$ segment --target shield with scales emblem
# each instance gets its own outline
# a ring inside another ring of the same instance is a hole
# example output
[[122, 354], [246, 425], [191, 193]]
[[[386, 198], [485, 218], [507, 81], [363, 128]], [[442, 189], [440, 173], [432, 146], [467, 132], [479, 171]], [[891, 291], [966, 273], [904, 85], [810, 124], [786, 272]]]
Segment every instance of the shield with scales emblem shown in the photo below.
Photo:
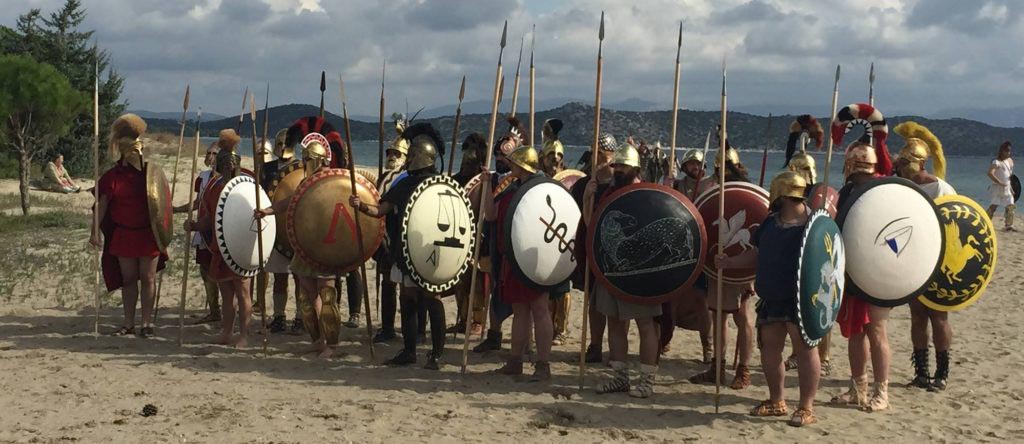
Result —
[[814, 347], [828, 334], [837, 317], [845, 284], [845, 254], [843, 240], [838, 226], [828, 214], [827, 210], [819, 209], [812, 214], [804, 231], [797, 274], [798, 300], [797, 319], [802, 338], [808, 346]]
[[935, 201], [944, 234], [945, 249], [938, 272], [918, 299], [929, 308], [941, 311], [956, 311], [964, 309], [979, 299], [984, 292], [993, 274], [996, 262], [997, 250], [997, 240], [993, 223], [983, 208], [977, 203], [966, 196], [958, 195], [939, 196]]
[[[719, 197], [720, 189], [717, 185], [701, 193], [694, 203], [707, 225], [707, 251], [710, 258], [718, 253], [718, 248], [720, 228], [724, 231], [723, 250], [726, 255], [735, 256], [754, 247], [750, 242], [754, 233], [768, 214], [768, 192], [762, 188], [748, 182], [725, 182], [725, 201], [724, 220], [719, 221]], [[756, 268], [732, 268], [725, 271], [722, 276], [722, 282], [733, 284], [747, 284], [755, 280]], [[711, 260], [704, 262], [704, 271], [710, 275], [718, 275], [718, 269]], [[719, 227], [720, 221], [724, 227]]]
[[406, 268], [417, 285], [431, 293], [443, 293], [455, 286], [468, 267], [473, 250], [475, 231], [474, 216], [464, 190], [452, 177], [436, 175], [423, 180], [412, 193], [402, 221], [402, 250]]

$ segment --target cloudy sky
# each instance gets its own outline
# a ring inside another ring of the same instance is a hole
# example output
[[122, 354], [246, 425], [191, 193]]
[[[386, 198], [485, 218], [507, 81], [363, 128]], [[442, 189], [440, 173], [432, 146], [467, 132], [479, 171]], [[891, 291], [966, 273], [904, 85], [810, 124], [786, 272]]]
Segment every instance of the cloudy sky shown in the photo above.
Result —
[[[406, 98], [413, 109], [454, 104], [462, 74], [467, 76], [467, 101], [490, 99], [502, 22], [509, 20], [509, 40], [504, 62], [511, 83], [521, 38], [536, 25], [537, 98], [564, 97], [592, 102], [600, 10], [606, 10], [604, 98], [606, 103], [638, 98], [670, 109], [677, 26], [683, 20], [681, 106], [694, 109], [717, 109], [722, 56], [728, 58], [730, 105], [740, 110], [828, 114], [835, 64], [843, 65], [840, 104], [866, 100], [869, 63], [876, 63], [876, 103], [885, 113], [927, 115], [946, 109], [1015, 107], [1024, 97], [1023, 0], [640, 0], [636, 1], [450, 0], [83, 0], [88, 12], [87, 27], [96, 29], [100, 45], [112, 53], [114, 66], [127, 78], [126, 94], [132, 108], [167, 112], [179, 109], [185, 83], [192, 83], [192, 103], [219, 114], [237, 113], [242, 90], [247, 84], [261, 91], [270, 82], [272, 103], [319, 103], [318, 79], [321, 69], [328, 70], [328, 109], [338, 112], [337, 73], [344, 75], [352, 115], [376, 115], [381, 65], [386, 58], [388, 112], [404, 110]], [[3, 0], [0, 23], [11, 26], [18, 15], [35, 6], [51, 12], [64, 0]]]

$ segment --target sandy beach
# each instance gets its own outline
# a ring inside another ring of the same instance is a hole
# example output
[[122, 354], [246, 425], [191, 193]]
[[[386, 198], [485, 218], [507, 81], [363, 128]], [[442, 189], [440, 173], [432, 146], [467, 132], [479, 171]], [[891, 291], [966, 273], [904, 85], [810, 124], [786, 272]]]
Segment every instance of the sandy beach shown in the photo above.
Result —
[[[753, 386], [739, 392], [722, 386], [720, 414], [714, 410], [715, 387], [689, 384], [685, 378], [703, 369], [697, 333], [677, 330], [670, 353], [661, 360], [654, 397], [640, 401], [624, 394], [596, 395], [593, 388], [604, 376], [605, 366], [588, 366], [583, 391], [578, 390], [577, 366], [581, 319], [581, 292], [573, 292], [571, 341], [554, 349], [551, 384], [521, 382], [506, 376], [488, 374], [503, 363], [504, 353], [471, 354], [466, 376], [459, 373], [463, 337], [449, 343], [441, 372], [379, 365], [399, 350], [399, 341], [375, 347], [376, 359], [369, 357], [365, 328], [345, 329], [333, 359], [322, 361], [309, 354], [306, 336], [271, 335], [266, 356], [257, 333], [250, 338], [251, 348], [241, 350], [215, 345], [217, 325], [188, 325], [203, 313], [204, 298], [194, 265], [189, 281], [184, 347], [176, 346], [182, 275], [183, 236], [177, 231], [163, 285], [156, 339], [108, 336], [122, 318], [118, 292], [101, 298], [99, 337], [93, 335], [92, 253], [86, 248], [90, 194], [59, 195], [33, 191], [34, 212], [60, 211], [78, 216], [69, 227], [32, 227], [0, 233], [4, 246], [0, 253], [0, 381], [0, 442], [315, 442], [675, 442], [746, 441], [911, 442], [995, 442], [1024, 440], [1024, 425], [1018, 420], [1024, 405], [1024, 381], [1017, 379], [1024, 364], [1024, 336], [1019, 334], [1024, 284], [1024, 234], [999, 231], [999, 264], [986, 294], [974, 306], [950, 316], [955, 332], [949, 388], [940, 394], [902, 387], [912, 378], [909, 308], [894, 308], [889, 326], [892, 362], [889, 412], [872, 413], [824, 405], [845, 388], [849, 377], [846, 341], [834, 331], [832, 352], [835, 371], [822, 381], [817, 398], [818, 424], [800, 429], [788, 427], [784, 418], [753, 418], [746, 413], [768, 395], [756, 350], [752, 362]], [[16, 180], [1, 180], [0, 189], [4, 214], [19, 214]], [[186, 202], [189, 161], [179, 164], [176, 206]], [[787, 401], [796, 405], [796, 371], [787, 374]], [[170, 180], [173, 158], [151, 157], [163, 165]], [[157, 406], [158, 414], [146, 418], [140, 414], [145, 404]], [[454, 322], [455, 300], [446, 299], [449, 323]], [[506, 351], [511, 322], [505, 324]], [[631, 352], [637, 353], [634, 327]], [[428, 346], [420, 347], [421, 363]], [[371, 279], [371, 304], [376, 293]], [[177, 214], [178, 227], [186, 216]]]

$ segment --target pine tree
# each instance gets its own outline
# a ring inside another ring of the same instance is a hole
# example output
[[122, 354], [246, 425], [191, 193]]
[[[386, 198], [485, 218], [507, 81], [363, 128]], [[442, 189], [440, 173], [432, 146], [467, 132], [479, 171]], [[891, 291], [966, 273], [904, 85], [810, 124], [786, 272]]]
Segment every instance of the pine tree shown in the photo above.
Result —
[[[107, 51], [97, 49], [93, 40], [94, 31], [84, 31], [80, 29], [87, 13], [79, 0], [66, 0], [61, 8], [45, 17], [38, 8], [20, 16], [14, 28], [0, 27], [0, 48], [6, 54], [20, 54], [29, 55], [37, 61], [51, 65], [66, 77], [73, 88], [83, 93], [92, 95], [94, 64], [101, 74], [99, 93], [100, 105], [100, 141], [106, 140], [109, 126], [125, 109], [128, 104], [121, 100], [125, 80], [110, 65], [110, 56]], [[91, 153], [92, 117], [89, 109], [76, 117], [70, 131], [55, 141], [54, 152], [65, 155], [65, 164], [71, 173], [91, 173]]]

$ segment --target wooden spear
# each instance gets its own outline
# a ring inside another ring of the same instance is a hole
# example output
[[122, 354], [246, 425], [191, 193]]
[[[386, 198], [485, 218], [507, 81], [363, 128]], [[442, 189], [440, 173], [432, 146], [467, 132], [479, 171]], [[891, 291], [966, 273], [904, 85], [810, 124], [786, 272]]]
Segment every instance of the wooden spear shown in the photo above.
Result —
[[[725, 239], [727, 233], [724, 221], [725, 201], [725, 170], [727, 127], [727, 74], [725, 58], [723, 56], [722, 71], [721, 107], [719, 159], [719, 207], [718, 212], [719, 230], [717, 252], [716, 257], [724, 254], [724, 246], [721, 240]], [[723, 337], [722, 318], [722, 311], [723, 273], [722, 269], [717, 267], [717, 260], [713, 258], [716, 262], [717, 274], [716, 316], [714, 329], [717, 333], [715, 339], [715, 362], [713, 368], [715, 372], [715, 412], [719, 414], [720, 402], [722, 348], [725, 346]]]
[[692, 192], [690, 198], [691, 202], [695, 202], [697, 197], [699, 194], [699, 186], [704, 177], [706, 168], [706, 159], [709, 148], [711, 134], [713, 130], [709, 130], [707, 134], [701, 158], [701, 166]]
[[[596, 180], [597, 164], [597, 154], [600, 136], [600, 129], [602, 78], [603, 54], [603, 41], [605, 32], [604, 21], [604, 14], [602, 10], [599, 31], [599, 48], [597, 58], [594, 121], [594, 135], [591, 150], [591, 163], [590, 180]], [[589, 262], [586, 262], [584, 277], [584, 283], [581, 336], [579, 362], [579, 390], [583, 390], [585, 372], [586, 368], [585, 360], [587, 341], [589, 311], [590, 307], [589, 301], [590, 281]]]
[[321, 71], [320, 87], [321, 97], [319, 109], [319, 117], [324, 119], [325, 113], [325, 109], [324, 96], [326, 88], [326, 84], [325, 71]]
[[448, 167], [447, 172], [450, 177], [452, 175], [454, 162], [454, 154], [458, 145], [458, 139], [460, 123], [461, 123], [462, 105], [465, 93], [466, 77], [463, 75], [461, 83], [456, 113], [453, 127], [452, 140], [450, 148]]
[[529, 79], [530, 83], [529, 88], [529, 131], [528, 142], [529, 146], [535, 147], [534, 141], [535, 133], [535, 68], [534, 61], [535, 39], [535, 25], [534, 23], [531, 33], [531, 44], [529, 74]]
[[[181, 347], [183, 343], [183, 337], [184, 319], [186, 304], [186, 297], [188, 286], [191, 246], [191, 242], [185, 242], [184, 249], [183, 274], [179, 304], [179, 321], [178, 346]], [[189, 184], [194, 183], [197, 172], [198, 157], [200, 148], [200, 135], [202, 108], [200, 107], [198, 111], [195, 132], [195, 142], [192, 166]], [[190, 198], [190, 204], [188, 208], [187, 220], [190, 225], [194, 220], [193, 217], [195, 205]]]
[[[99, 86], [98, 63], [98, 51], [94, 43], [93, 53], [96, 60], [94, 66], [93, 123], [93, 132], [92, 143], [94, 175], [94, 191], [95, 207], [93, 213], [93, 230], [99, 230], [99, 188], [98, 184], [99, 178], [99, 127], [100, 123], [99, 112]], [[98, 339], [99, 333], [99, 315], [101, 300], [101, 262], [102, 248], [96, 248], [94, 254], [94, 295], [95, 299], [94, 316], [94, 334]]]
[[[672, 119], [670, 138], [670, 159], [669, 171], [674, 172], [678, 170], [676, 162], [676, 141], [678, 121], [680, 70], [681, 66], [680, 61], [682, 33], [682, 21], [680, 21], [677, 43], [677, 53], [675, 63], [673, 90]], [[675, 173], [666, 176], [665, 186], [673, 186]]]
[[[500, 44], [499, 56], [497, 64], [491, 114], [489, 124], [487, 149], [483, 166], [485, 170], [489, 170], [493, 155], [492, 147], [494, 143], [495, 131], [502, 78], [502, 61], [503, 51], [506, 45], [507, 33], [507, 19], [504, 24]], [[478, 215], [477, 222], [472, 266], [475, 268], [479, 266], [483, 227], [485, 219], [484, 215]], [[461, 369], [461, 373], [465, 375], [468, 362], [469, 338], [472, 323], [466, 321], [465, 325]], [[479, 272], [473, 271], [471, 275], [470, 293], [467, 303], [467, 318], [473, 311], [474, 291], [476, 291]], [[490, 193], [491, 185], [489, 181], [482, 181], [480, 188], [480, 202]]]
[[[181, 125], [179, 137], [179, 142], [172, 175], [171, 192], [171, 201], [173, 202], [176, 190], [177, 180], [177, 176], [180, 158], [184, 140], [184, 134], [187, 121], [186, 121], [190, 98], [190, 85], [187, 85], [183, 101], [183, 111], [181, 119]], [[162, 282], [164, 273], [162, 270], [158, 276], [156, 297], [154, 307], [154, 313], [153, 317], [154, 321], [158, 318], [158, 314], [160, 305], [159, 301], [162, 293]], [[186, 242], [188, 245], [188, 238]], [[191, 194], [189, 194], [191, 200]]]
[[524, 41], [524, 37], [521, 37], [521, 42], [518, 61], [517, 63], [516, 74], [514, 78], [513, 90], [513, 94], [511, 108], [509, 116], [515, 117], [517, 109], [518, 98], [520, 79], [520, 70], [522, 58]]
[[770, 136], [772, 120], [773, 114], [769, 113], [765, 136], [762, 160], [760, 173], [759, 184], [760, 187], [764, 187], [765, 179], [767, 162], [770, 143]]
[[238, 122], [236, 128], [236, 134], [240, 134], [244, 116], [246, 112], [246, 107], [249, 94], [249, 89], [247, 85], [243, 94], [243, 101], [241, 107], [241, 111], [239, 115]]
[[384, 60], [382, 67], [381, 87], [379, 108], [378, 145], [378, 180], [383, 179], [384, 170], [383, 170], [385, 154], [384, 128], [385, 100], [384, 92], [385, 88], [386, 60]]
[[[255, 183], [255, 201], [256, 211], [260, 211], [261, 207], [261, 179], [263, 172], [263, 157], [260, 152], [264, 147], [258, 146], [257, 137], [257, 130], [255, 100], [254, 94], [250, 93], [250, 112], [251, 128], [252, 150], [254, 157]], [[265, 267], [264, 258], [263, 229], [262, 218], [255, 218], [257, 237], [257, 243], [258, 263], [256, 276], [261, 276], [264, 272]], [[266, 357], [268, 350], [268, 339], [269, 333], [266, 327], [266, 306], [265, 299], [260, 311], [263, 352]], [[268, 86], [268, 97], [269, 95], [269, 84]], [[250, 286], [254, 283], [250, 281]]]
[[827, 189], [829, 182], [831, 161], [834, 144], [833, 139], [831, 134], [832, 130], [832, 125], [835, 121], [837, 109], [839, 89], [840, 71], [841, 67], [837, 64], [834, 80], [834, 86], [830, 119], [829, 124], [829, 134], [827, 151], [824, 174], [824, 187], [822, 187], [822, 192], [826, 193], [825, 198], [827, 195]]
[[[343, 79], [339, 73], [339, 84], [347, 149], [345, 150], [350, 174], [350, 184], [353, 195], [357, 195], [358, 191], [356, 179], [356, 169], [354, 159], [350, 125], [348, 114]], [[370, 303], [368, 293], [368, 284], [365, 263], [361, 263], [359, 267], [366, 322], [367, 340], [371, 361], [375, 359], [373, 340], [373, 330]], [[362, 214], [358, 209], [352, 208], [355, 215], [356, 241], [360, 258], [365, 256], [361, 226]]]
[[875, 81], [874, 64], [872, 61], [870, 68], [869, 79], [869, 98], [868, 98], [870, 106], [874, 106], [874, 93], [873, 86]]

